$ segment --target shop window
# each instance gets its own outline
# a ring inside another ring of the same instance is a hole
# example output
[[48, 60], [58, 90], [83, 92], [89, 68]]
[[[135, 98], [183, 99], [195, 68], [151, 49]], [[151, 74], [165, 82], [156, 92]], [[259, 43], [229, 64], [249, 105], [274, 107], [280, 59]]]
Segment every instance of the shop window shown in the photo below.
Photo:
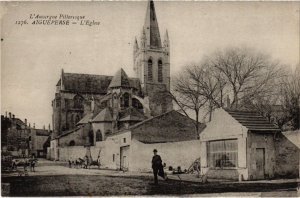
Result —
[[229, 140], [213, 141], [208, 142], [208, 161], [209, 167], [217, 167], [221, 168], [228, 167], [237, 167], [238, 148], [237, 144], [238, 144], [236, 139], [232, 140]]

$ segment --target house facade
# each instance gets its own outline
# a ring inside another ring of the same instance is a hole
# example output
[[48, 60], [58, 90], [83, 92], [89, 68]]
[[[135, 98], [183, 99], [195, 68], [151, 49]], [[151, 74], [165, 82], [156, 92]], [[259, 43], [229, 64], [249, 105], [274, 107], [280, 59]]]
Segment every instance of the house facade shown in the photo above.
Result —
[[[211, 122], [207, 124], [207, 128], [200, 134], [201, 150], [201, 172], [208, 175], [208, 177], [215, 178], [242, 180], [253, 180], [273, 178], [286, 175], [286, 173], [278, 173], [283, 170], [277, 168], [287, 161], [283, 160], [283, 158], [289, 152], [286, 150], [282, 150], [281, 147], [290, 147], [295, 153], [289, 158], [299, 159], [299, 148], [298, 148], [290, 142], [283, 142], [284, 140], [281, 132], [278, 127], [268, 122], [267, 119], [255, 112], [236, 111], [225, 110], [221, 108], [214, 111]], [[299, 166], [294, 164], [289, 164], [286, 170], [292, 170], [294, 177], [298, 176], [298, 170]], [[297, 168], [293, 172], [293, 168]]]

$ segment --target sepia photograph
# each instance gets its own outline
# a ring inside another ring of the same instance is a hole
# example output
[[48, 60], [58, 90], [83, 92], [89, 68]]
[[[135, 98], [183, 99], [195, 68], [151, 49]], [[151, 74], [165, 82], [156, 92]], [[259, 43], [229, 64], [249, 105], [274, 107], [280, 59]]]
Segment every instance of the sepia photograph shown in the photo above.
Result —
[[75, 196], [112, 197], [116, 196], [191, 197], [300, 197], [300, 1], [166, 1], [158, 0], [124, 1], [105, 1], [0, 1], [1, 69], [1, 197], [56, 197]]

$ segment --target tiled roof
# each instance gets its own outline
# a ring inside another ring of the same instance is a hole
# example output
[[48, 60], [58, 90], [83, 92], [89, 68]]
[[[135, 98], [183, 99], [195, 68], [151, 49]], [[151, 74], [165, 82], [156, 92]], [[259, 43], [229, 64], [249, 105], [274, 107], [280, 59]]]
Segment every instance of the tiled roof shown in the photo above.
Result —
[[107, 121], [105, 122], [113, 121], [112, 117], [112, 113], [110, 108], [108, 107], [104, 109], [97, 115], [96, 115], [92, 121], [93, 122], [102, 122]]
[[[195, 140], [199, 137], [196, 133], [195, 128], [196, 121], [174, 110], [168, 112], [152, 118], [143, 121], [131, 126], [129, 129], [132, 133], [132, 137], [144, 143], [154, 143], [175, 142]], [[206, 126], [207, 125], [199, 123], [199, 135], [203, 131]]]
[[230, 110], [226, 110], [231, 116], [241, 124], [247, 128], [252, 131], [280, 131], [280, 129], [275, 125], [271, 123], [264, 117], [259, 114], [259, 113], [251, 111], [242, 111]]
[[[64, 90], [79, 93], [89, 93], [102, 94], [106, 94], [109, 86], [113, 78], [112, 76], [98, 75], [85, 74], [71, 73], [63, 73], [63, 80]], [[129, 85], [139, 90], [140, 90], [140, 83], [138, 79], [136, 78], [128, 78], [129, 80]], [[61, 79], [60, 79], [57, 84], [58, 86], [60, 83]]]

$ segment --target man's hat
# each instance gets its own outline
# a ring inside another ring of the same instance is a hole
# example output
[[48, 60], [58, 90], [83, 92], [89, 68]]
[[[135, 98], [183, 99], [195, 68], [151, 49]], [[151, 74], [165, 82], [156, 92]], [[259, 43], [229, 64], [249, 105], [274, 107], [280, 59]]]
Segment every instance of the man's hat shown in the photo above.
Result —
[[153, 152], [157, 152], [157, 149], [154, 149]]

